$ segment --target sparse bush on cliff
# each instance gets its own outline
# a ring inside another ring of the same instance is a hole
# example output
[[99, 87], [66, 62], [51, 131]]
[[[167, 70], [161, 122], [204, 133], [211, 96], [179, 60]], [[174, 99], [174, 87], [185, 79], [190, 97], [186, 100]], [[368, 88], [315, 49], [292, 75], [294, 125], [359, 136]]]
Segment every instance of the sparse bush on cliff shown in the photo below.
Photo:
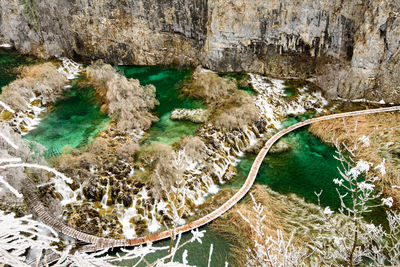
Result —
[[33, 27], [37, 32], [41, 31], [39, 15], [39, 5], [38, 0], [21, 0], [18, 2], [24, 6], [22, 12], [22, 13], [27, 20]]
[[43, 106], [44, 105], [54, 102], [63, 93], [65, 85], [68, 81], [65, 76], [59, 73], [55, 65], [51, 63], [45, 63], [39, 65], [27, 66], [22, 68], [20, 78], [14, 81], [7, 86], [3, 87], [2, 93], [0, 96], [0, 100], [4, 102], [17, 111], [23, 110], [27, 108], [27, 101], [31, 98], [40, 95]]
[[138, 80], [134, 79], [128, 79], [124, 76], [116, 72], [116, 70], [109, 65], [98, 62], [85, 69], [89, 80], [95, 87], [95, 88], [105, 103], [108, 114], [117, 124], [117, 128], [122, 131], [134, 129], [146, 130], [151, 127], [152, 122], [157, 121], [157, 117], [150, 112], [158, 103], [155, 97], [155, 88], [153, 85], [141, 86]]

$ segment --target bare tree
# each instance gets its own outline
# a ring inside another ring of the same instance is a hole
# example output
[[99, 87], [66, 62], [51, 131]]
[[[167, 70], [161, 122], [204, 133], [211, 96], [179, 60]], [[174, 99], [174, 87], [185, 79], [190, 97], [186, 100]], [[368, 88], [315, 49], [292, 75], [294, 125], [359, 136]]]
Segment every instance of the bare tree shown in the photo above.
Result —
[[[365, 214], [372, 212], [376, 208], [383, 205], [392, 206], [393, 202], [391, 197], [381, 199], [382, 193], [376, 189], [375, 183], [381, 179], [386, 173], [383, 160], [381, 164], [374, 166], [374, 164], [361, 159], [357, 160], [359, 154], [364, 146], [369, 146], [369, 137], [365, 136], [358, 138], [356, 133], [357, 131], [357, 121], [354, 127], [354, 134], [350, 135], [348, 128], [344, 125], [349, 136], [354, 136], [351, 147], [345, 143], [340, 144], [336, 142], [336, 159], [340, 161], [341, 167], [339, 168], [340, 178], [335, 178], [333, 182], [346, 192], [341, 194], [337, 188], [337, 190], [341, 205], [339, 209], [340, 214], [346, 216], [349, 220], [345, 223], [345, 227], [338, 221], [338, 217], [332, 216], [333, 212], [329, 207], [325, 207], [324, 214], [326, 225], [323, 226], [330, 231], [330, 236], [325, 236], [319, 244], [318, 248], [321, 262], [339, 264], [337, 265], [356, 266], [360, 264], [367, 264], [365, 259], [369, 258], [372, 266], [376, 266], [384, 262], [398, 265], [400, 261], [400, 254], [393, 254], [394, 251], [398, 252], [400, 244], [399, 236], [396, 237], [393, 233], [399, 232], [398, 227], [400, 220], [399, 214], [395, 212], [388, 212], [389, 232], [385, 232], [382, 226], [367, 223], [364, 219]], [[374, 168], [378, 172], [373, 172]]]
[[157, 117], [150, 112], [158, 103], [155, 97], [156, 88], [152, 85], [141, 86], [137, 79], [128, 79], [124, 76], [116, 72], [116, 70], [109, 65], [98, 62], [86, 68], [86, 71], [88, 78], [94, 85], [99, 94], [103, 97], [108, 114], [117, 124], [118, 129], [122, 131], [134, 129], [145, 130], [149, 128], [153, 122], [158, 120]]
[[[345, 143], [340, 144], [336, 142], [337, 155], [335, 157], [340, 163], [340, 178], [336, 178], [332, 181], [343, 191], [337, 190], [341, 206], [336, 214], [330, 207], [321, 208], [320, 216], [324, 219], [321, 221], [319, 234], [313, 235], [310, 242], [306, 245], [308, 251], [301, 248], [296, 248], [293, 244], [293, 233], [289, 239], [285, 239], [280, 232], [276, 238], [265, 235], [262, 223], [265, 217], [262, 213], [263, 207], [255, 202], [253, 196], [254, 209], [257, 215], [257, 223], [255, 224], [242, 215], [243, 219], [250, 224], [251, 228], [257, 233], [258, 239], [254, 241], [254, 246], [248, 250], [248, 266], [360, 266], [381, 266], [385, 265], [396, 266], [400, 265], [400, 213], [393, 211], [387, 211], [388, 230], [383, 229], [382, 225], [375, 225], [365, 221], [364, 215], [383, 205], [391, 206], [393, 202], [392, 197], [382, 198], [381, 192], [376, 190], [375, 183], [386, 174], [383, 160], [381, 164], [376, 165], [356, 158], [364, 147], [369, 145], [369, 136], [357, 137], [354, 133], [354, 140], [350, 141], [352, 147]], [[357, 132], [357, 122], [354, 127], [354, 132]], [[317, 194], [318, 200], [322, 192]]]

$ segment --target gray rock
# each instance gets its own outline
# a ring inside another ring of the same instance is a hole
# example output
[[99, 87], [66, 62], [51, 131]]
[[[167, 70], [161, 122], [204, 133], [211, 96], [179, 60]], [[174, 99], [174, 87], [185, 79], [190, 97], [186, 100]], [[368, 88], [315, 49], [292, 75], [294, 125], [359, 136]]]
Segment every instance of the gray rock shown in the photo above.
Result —
[[170, 116], [171, 121], [172, 120], [187, 120], [196, 123], [204, 123], [208, 121], [210, 117], [210, 112], [206, 109], [176, 109], [174, 110], [173, 110]]
[[34, 54], [45, 58], [62, 55], [88, 61], [100, 58], [112, 64], [135, 64], [139, 65], [170, 64], [202, 65], [216, 71], [241, 71], [275, 75], [283, 77], [293, 76], [312, 80], [326, 92], [329, 97], [362, 98], [392, 102], [400, 102], [400, 75], [398, 71], [400, 63], [400, 6], [398, 1], [388, 0], [377, 1], [345, 0], [294, 1], [288, 0], [173, 0], [169, 1], [141, 0], [132, 1], [92, 0], [44, 0], [38, 1], [0, 0], [0, 42], [13, 44], [19, 51]]

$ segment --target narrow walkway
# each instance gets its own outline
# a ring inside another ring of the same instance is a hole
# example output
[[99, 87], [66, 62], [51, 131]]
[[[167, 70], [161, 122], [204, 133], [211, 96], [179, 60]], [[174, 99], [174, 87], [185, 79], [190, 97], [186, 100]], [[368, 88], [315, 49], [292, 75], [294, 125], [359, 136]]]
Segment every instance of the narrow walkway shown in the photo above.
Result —
[[[255, 180], [263, 160], [274, 143], [286, 134], [306, 125], [321, 121], [358, 115], [395, 111], [400, 111], [400, 106], [381, 108], [343, 113], [314, 118], [295, 124], [279, 132], [269, 139], [259, 153], [254, 161], [247, 178], [243, 185], [234, 196], [217, 209], [202, 218], [179, 227], [174, 230], [176, 234], [189, 231], [204, 225], [214, 220], [230, 209], [241, 199], [245, 196], [252, 186]], [[149, 242], [153, 242], [167, 238], [171, 236], [171, 232], [167, 230], [159, 233], [130, 239], [116, 239], [102, 238], [84, 233], [76, 230], [49, 214], [35, 193], [25, 191], [24, 195], [30, 209], [39, 217], [41, 221], [55, 230], [75, 239], [89, 243], [84, 250], [91, 251], [114, 247], [133, 246], [143, 244]]]

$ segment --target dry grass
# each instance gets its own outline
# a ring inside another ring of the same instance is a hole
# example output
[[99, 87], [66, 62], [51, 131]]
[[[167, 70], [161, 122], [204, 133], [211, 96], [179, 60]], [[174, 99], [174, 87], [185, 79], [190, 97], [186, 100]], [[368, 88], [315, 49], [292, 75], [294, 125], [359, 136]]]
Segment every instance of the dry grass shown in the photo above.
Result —
[[[383, 159], [386, 159], [385, 166], [387, 172], [378, 185], [382, 187], [386, 196], [391, 196], [394, 200], [394, 206], [400, 209], [400, 189], [391, 187], [400, 185], [400, 128], [398, 125], [400, 121], [400, 115], [397, 111], [392, 113], [383, 113], [357, 116], [344, 119], [331, 120], [314, 123], [310, 127], [311, 132], [325, 142], [333, 144], [336, 139], [341, 143], [345, 142], [347, 144], [352, 145], [354, 138], [358, 138], [365, 135], [370, 137], [370, 146], [366, 148], [363, 147], [357, 159], [362, 159], [377, 165], [381, 163]], [[349, 136], [347, 133], [344, 126], [344, 122], [349, 130]], [[354, 126], [357, 120], [357, 131], [354, 133]]]
[[[293, 231], [295, 231], [295, 238], [294, 242], [297, 247], [302, 247], [310, 241], [311, 233], [319, 231], [319, 225], [321, 225], [321, 218], [320, 214], [321, 210], [318, 206], [304, 202], [302, 199], [294, 195], [282, 195], [273, 191], [266, 186], [260, 185], [254, 185], [251, 191], [257, 202], [262, 204], [264, 208], [263, 214], [266, 218], [263, 223], [265, 236], [269, 236], [276, 237], [277, 230], [282, 230], [284, 236], [288, 238]], [[231, 249], [235, 262], [235, 266], [244, 266], [246, 261], [246, 249], [254, 246], [254, 240], [259, 238], [251, 228], [241, 217], [238, 212], [239, 210], [254, 226], [257, 222], [252, 200], [248, 196], [230, 210], [212, 223], [211, 227], [232, 241]], [[208, 207], [208, 213], [229, 199], [235, 192], [225, 189], [213, 197], [214, 201], [210, 203], [206, 203], [204, 206]]]

